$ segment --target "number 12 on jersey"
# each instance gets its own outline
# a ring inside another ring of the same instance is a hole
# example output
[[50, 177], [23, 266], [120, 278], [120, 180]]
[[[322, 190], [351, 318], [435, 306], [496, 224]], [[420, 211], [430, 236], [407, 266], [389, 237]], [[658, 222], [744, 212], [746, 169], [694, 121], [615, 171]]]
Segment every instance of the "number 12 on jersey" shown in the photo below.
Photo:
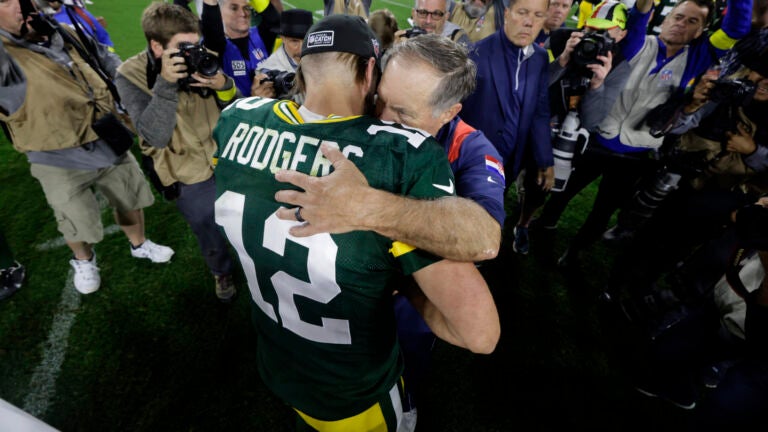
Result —
[[283, 271], [277, 271], [270, 278], [278, 300], [278, 304], [272, 305], [264, 299], [258, 282], [255, 263], [245, 248], [243, 237], [243, 221], [246, 195], [226, 190], [215, 202], [215, 222], [222, 226], [230, 242], [238, 253], [254, 301], [264, 314], [290, 331], [306, 339], [317, 342], [335, 344], [351, 344], [351, 335], [348, 320], [322, 317], [320, 325], [310, 323], [301, 319], [294, 296], [298, 295], [322, 304], [327, 304], [342, 292], [336, 281], [335, 267], [338, 248], [330, 235], [326, 233], [301, 238], [290, 236], [289, 229], [297, 222], [279, 220], [274, 212], [265, 220], [262, 246], [282, 257], [285, 253], [286, 242], [289, 240], [307, 248], [307, 272], [310, 282], [303, 281]]

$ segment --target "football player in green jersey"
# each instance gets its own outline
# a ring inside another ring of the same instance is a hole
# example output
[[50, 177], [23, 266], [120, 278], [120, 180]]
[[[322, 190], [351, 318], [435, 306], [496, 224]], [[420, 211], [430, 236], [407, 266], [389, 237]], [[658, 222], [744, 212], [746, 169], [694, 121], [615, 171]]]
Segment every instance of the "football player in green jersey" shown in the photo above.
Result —
[[[334, 170], [347, 172], [353, 164], [365, 183], [394, 194], [434, 199], [452, 195], [454, 180], [443, 149], [425, 133], [365, 116], [379, 74], [376, 62], [378, 44], [371, 30], [360, 17], [333, 15], [312, 26], [304, 41], [297, 79], [306, 96], [303, 107], [289, 101], [254, 98], [241, 99], [225, 110], [214, 132], [218, 145], [216, 220], [239, 255], [253, 299], [253, 318], [258, 334], [258, 369], [265, 384], [297, 411], [301, 428], [325, 431], [397, 431], [402, 417], [400, 394], [402, 363], [396, 338], [392, 300], [400, 275], [412, 275], [421, 290], [410, 297], [436, 335], [453, 344], [486, 354], [495, 348], [500, 332], [497, 310], [485, 282], [472, 264], [444, 260], [369, 230], [296, 237], [290, 231], [300, 223], [278, 219], [277, 212], [281, 207], [274, 197], [282, 186], [272, 174], [281, 169], [293, 169], [310, 175], [309, 182]], [[301, 208], [286, 209], [302, 220]]]

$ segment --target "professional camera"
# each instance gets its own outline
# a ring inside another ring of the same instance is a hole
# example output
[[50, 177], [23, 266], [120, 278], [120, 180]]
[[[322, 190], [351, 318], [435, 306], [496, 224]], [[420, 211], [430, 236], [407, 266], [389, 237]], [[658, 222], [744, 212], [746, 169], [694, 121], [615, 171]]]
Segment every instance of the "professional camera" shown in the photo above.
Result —
[[585, 67], [590, 64], [599, 64], [598, 56], [606, 56], [608, 52], [612, 50], [616, 42], [605, 30], [586, 34], [575, 47], [571, 56], [571, 60], [576, 66]]
[[181, 84], [187, 84], [195, 82], [194, 78], [190, 77], [193, 73], [197, 72], [205, 76], [214, 76], [217, 72], [219, 68], [217, 58], [211, 54], [204, 48], [198, 44], [183, 42], [178, 45], [179, 52], [172, 55], [176, 57], [183, 57], [189, 76], [181, 80]]
[[729, 103], [736, 106], [746, 106], [752, 99], [756, 90], [756, 84], [749, 80], [720, 78], [712, 82], [715, 86], [709, 90], [709, 99], [714, 102], [721, 103]]
[[[28, 23], [31, 28], [39, 35], [45, 36], [49, 36], [53, 34], [59, 26], [58, 22], [56, 20], [42, 12], [33, 4], [33, 0], [20, 0], [19, 4], [24, 21]], [[20, 31], [23, 37], [28, 31], [27, 25], [22, 25]]]
[[276, 96], [287, 95], [293, 89], [295, 82], [295, 72], [290, 72], [278, 70], [264, 70], [261, 72], [268, 76], [262, 79], [259, 83], [272, 82], [274, 91]]
[[404, 37], [409, 38], [415, 37], [421, 35], [427, 34], [427, 31], [417, 26], [415, 26], [405, 31]]

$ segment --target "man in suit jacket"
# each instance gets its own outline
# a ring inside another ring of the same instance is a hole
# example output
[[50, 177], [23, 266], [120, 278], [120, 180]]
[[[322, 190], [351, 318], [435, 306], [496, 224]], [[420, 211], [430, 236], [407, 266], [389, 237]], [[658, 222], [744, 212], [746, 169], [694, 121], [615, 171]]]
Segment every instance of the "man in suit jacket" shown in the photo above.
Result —
[[[522, 185], [525, 191], [549, 191], [554, 183], [553, 157], [550, 137], [548, 89], [548, 56], [547, 51], [535, 44], [534, 40], [539, 33], [547, 16], [548, 0], [511, 0], [504, 12], [504, 25], [494, 34], [476, 43], [470, 55], [477, 65], [477, 89], [464, 103], [460, 116], [469, 124], [483, 132], [503, 157], [508, 185], [515, 180], [523, 167], [527, 171]], [[520, 253], [527, 253], [527, 230], [515, 227], [515, 236], [521, 239], [515, 242], [515, 251], [520, 246]], [[544, 197], [543, 192], [528, 195]]]

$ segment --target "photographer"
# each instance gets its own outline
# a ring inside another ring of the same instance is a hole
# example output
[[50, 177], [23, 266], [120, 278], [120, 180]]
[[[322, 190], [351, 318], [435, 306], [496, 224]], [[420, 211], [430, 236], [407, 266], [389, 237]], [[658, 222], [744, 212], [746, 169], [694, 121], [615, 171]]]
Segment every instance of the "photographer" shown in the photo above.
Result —
[[118, 70], [116, 85], [139, 134], [141, 149], [147, 162], [156, 175], [157, 187], [167, 199], [175, 199], [177, 207], [194, 232], [207, 265], [214, 275], [217, 297], [223, 302], [231, 301], [236, 292], [232, 277], [233, 264], [228, 252], [228, 244], [214, 223], [215, 186], [213, 172], [213, 156], [216, 146], [211, 134], [220, 114], [220, 108], [235, 98], [236, 92], [233, 80], [220, 71], [215, 60], [199, 44], [198, 21], [190, 11], [177, 5], [156, 2], [147, 7], [142, 16], [142, 28], [148, 43], [148, 49], [124, 62]]
[[465, 0], [462, 2], [452, 2], [452, 6], [449, 9], [450, 16], [449, 21], [461, 27], [469, 37], [470, 41], [474, 43], [494, 34], [498, 30], [503, 27], [505, 21], [504, 12], [507, 8], [509, 3], [502, 0]]
[[293, 89], [294, 78], [300, 59], [301, 45], [306, 33], [313, 23], [312, 13], [306, 10], [298, 9], [291, 9], [282, 13], [280, 19], [280, 26], [277, 32], [282, 40], [281, 46], [261, 64], [252, 84], [251, 91], [251, 96], [257, 96], [283, 99], [289, 97]]
[[224, 73], [234, 79], [237, 88], [243, 96], [251, 96], [251, 90], [256, 72], [269, 55], [269, 51], [260, 35], [258, 27], [251, 26], [251, 19], [253, 15], [274, 8], [268, 0], [204, 0], [203, 13], [201, 17], [202, 31], [205, 47], [217, 53]]
[[[725, 375], [709, 398], [705, 399], [695, 415], [692, 430], [701, 431], [720, 431], [728, 428], [749, 430], [760, 424], [766, 425], [765, 408], [768, 404], [768, 277], [764, 277], [757, 288], [748, 294], [737, 271], [734, 279], [728, 279], [734, 289], [746, 301], [746, 315], [744, 319], [746, 346], [744, 358], [728, 369]], [[768, 224], [768, 211], [765, 199], [761, 199], [757, 204], [743, 208], [736, 213], [735, 222], [736, 231], [742, 247], [749, 244], [753, 250], [757, 250], [764, 273], [768, 273], [768, 248], [765, 229]]]
[[[644, 36], [653, 5], [652, 0], [638, 0], [630, 12], [627, 22], [627, 35], [623, 42], [622, 54], [625, 58], [605, 80], [604, 85], [595, 91], [587, 92], [582, 103], [582, 121], [589, 130], [591, 125], [597, 125], [590, 139], [590, 156], [593, 160], [594, 171], [585, 169], [584, 158], [574, 173], [560, 202], [546, 204], [542, 217], [548, 225], [555, 225], [570, 196], [601, 174], [602, 179], [590, 214], [559, 261], [562, 266], [578, 269], [579, 253], [601, 237], [614, 211], [631, 198], [636, 182], [655, 167], [651, 157], [661, 145], [663, 139], [653, 137], [649, 132], [650, 128], [645, 122], [646, 117], [653, 108], [667, 101], [672, 94], [681, 92], [719, 56], [732, 46], [735, 40], [748, 34], [752, 2], [731, 1], [721, 29], [709, 36], [703, 35], [714, 9], [709, 2], [702, 0], [687, 0], [677, 4], [664, 21], [660, 37]], [[575, 175], [588, 177], [576, 183]]]
[[120, 61], [103, 44], [91, 43], [96, 52], [88, 52], [77, 37], [48, 17], [39, 14], [30, 0], [0, 0], [0, 117], [16, 150], [25, 154], [30, 163], [30, 172], [39, 182], [57, 220], [58, 228], [75, 256], [69, 261], [74, 270], [74, 287], [84, 295], [99, 290], [101, 280], [92, 245], [103, 239], [101, 212], [92, 188], [98, 188], [114, 209], [115, 220], [129, 239], [132, 257], [149, 259], [153, 262], [168, 262], [174, 250], [153, 243], [145, 237], [143, 208], [153, 204], [153, 196], [136, 161], [128, 149], [133, 143], [133, 137], [119, 119], [109, 81]]
[[[668, 315], [667, 320], [670, 324], [649, 341], [636, 345], [641, 349], [632, 356], [636, 368], [636, 389], [644, 395], [659, 398], [683, 409], [696, 409], [693, 418], [692, 431], [753, 428], [757, 425], [766, 423], [763, 417], [768, 396], [768, 280], [764, 276], [768, 258], [766, 240], [768, 213], [766, 197], [741, 206], [728, 215], [728, 229], [702, 247], [705, 257], [696, 257], [715, 269], [713, 278], [707, 282], [707, 295], [685, 301], [683, 316]], [[711, 389], [709, 395], [702, 392], [705, 385]], [[753, 263], [755, 251], [759, 257], [759, 263]], [[717, 250], [718, 254], [710, 254], [707, 250]]]
[[355, 15], [367, 19], [369, 15], [370, 7], [373, 0], [323, 0], [324, 6], [324, 16], [336, 14]]
[[[551, 32], [547, 47], [551, 57], [557, 53], [557, 58], [549, 63], [549, 99], [551, 111], [551, 123], [557, 132], [553, 139], [553, 154], [555, 158], [555, 186], [550, 201], [567, 203], [573, 195], [581, 190], [578, 186], [581, 177], [570, 175], [574, 164], [585, 164], [580, 173], [586, 173], [589, 158], [581, 158], [576, 149], [579, 136], [588, 136], [585, 125], [579, 114], [581, 98], [585, 92], [602, 90], [603, 83], [614, 65], [622, 58], [620, 41], [627, 35], [626, 27], [627, 9], [621, 2], [606, 1], [599, 4], [593, 16], [588, 19], [583, 32], [566, 29], [556, 29]], [[535, 186], [534, 178], [535, 166], [527, 166], [517, 180], [518, 189], [521, 205], [521, 213], [516, 228], [514, 250], [520, 253], [527, 253], [529, 246], [528, 229], [535, 211], [544, 204], [548, 191]], [[551, 228], [557, 223], [549, 221], [542, 225], [546, 218], [537, 221], [535, 225]]]
[[460, 26], [448, 21], [449, 12], [448, 7], [452, 0], [415, 0], [415, 4], [411, 16], [413, 27], [409, 29], [400, 30], [394, 34], [397, 42], [401, 42], [406, 39], [421, 34], [437, 34], [448, 38], [455, 42], [460, 43], [465, 46], [469, 46], [471, 42], [465, 31]]
[[[734, 210], [754, 201], [768, 190], [768, 130], [764, 122], [768, 98], [768, 29], [741, 40], [726, 58], [732, 60], [724, 78], [716, 79], [711, 75], [705, 74], [695, 88], [690, 101], [679, 112], [670, 134], [683, 134], [664, 160], [667, 166], [664, 172], [676, 174], [678, 179], [674, 189], [661, 203], [649, 219], [639, 227], [630, 248], [617, 258], [607, 292], [614, 298], [628, 293], [632, 299], [638, 299], [653, 293], [654, 283], [664, 273], [678, 268], [684, 263], [683, 274], [698, 285], [712, 272], [711, 266], [691, 264], [686, 261], [691, 252], [710, 239], [719, 236]], [[636, 196], [628, 213], [619, 219], [622, 227], [643, 210]]]

